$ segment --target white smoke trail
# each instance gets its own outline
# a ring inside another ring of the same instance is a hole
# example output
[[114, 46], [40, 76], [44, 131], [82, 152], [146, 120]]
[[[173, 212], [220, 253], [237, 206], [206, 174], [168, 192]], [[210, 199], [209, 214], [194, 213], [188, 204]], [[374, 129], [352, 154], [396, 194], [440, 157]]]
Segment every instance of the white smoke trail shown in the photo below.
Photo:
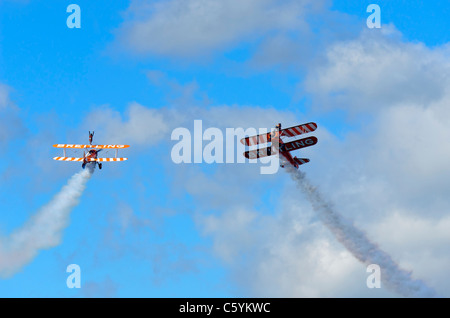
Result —
[[34, 215], [20, 228], [16, 230], [9, 236], [0, 240], [0, 277], [9, 277], [18, 272], [21, 268], [32, 260], [41, 249], [47, 249], [56, 246], [60, 243], [62, 231], [67, 227], [69, 219], [69, 215], [73, 208], [77, 205], [89, 179], [93, 173], [93, 169], [86, 169], [72, 176], [68, 182], [54, 198], [44, 206]]
[[311, 185], [304, 173], [287, 166], [287, 170], [300, 188], [307, 196], [313, 207], [321, 220], [335, 236], [339, 242], [361, 262], [367, 265], [372, 264], [376, 264], [380, 266], [381, 272], [381, 281], [387, 288], [405, 297], [437, 297], [436, 293], [420, 280], [416, 280], [412, 278], [412, 273], [401, 269], [389, 255], [368, 239], [364, 232], [360, 230], [334, 210], [331, 205], [324, 200], [317, 189]]

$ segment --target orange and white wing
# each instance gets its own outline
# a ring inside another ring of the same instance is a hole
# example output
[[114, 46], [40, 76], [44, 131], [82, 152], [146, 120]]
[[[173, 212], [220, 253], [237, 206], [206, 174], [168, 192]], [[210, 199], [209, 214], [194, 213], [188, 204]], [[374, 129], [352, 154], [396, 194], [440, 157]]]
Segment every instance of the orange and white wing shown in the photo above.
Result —
[[125, 161], [129, 159], [127, 158], [99, 158], [95, 159], [91, 159], [92, 161], [105, 162], [114, 162]]
[[52, 146], [56, 148], [62, 148], [79, 149], [83, 149], [91, 147], [90, 145], [86, 145], [70, 144], [56, 144]]
[[102, 149], [122, 149], [130, 147], [129, 145], [89, 145], [69, 144], [56, 144], [52, 147], [59, 148], [79, 149], [91, 148]]
[[122, 149], [130, 147], [129, 145], [90, 145], [89, 148], [104, 149]]
[[[89, 161], [108, 162], [114, 162], [125, 161], [129, 159], [127, 158], [101, 158], [93, 159], [95, 158], [86, 159]], [[59, 161], [79, 162], [82, 162], [84, 159], [85, 158], [67, 157], [55, 157], [52, 159]]]

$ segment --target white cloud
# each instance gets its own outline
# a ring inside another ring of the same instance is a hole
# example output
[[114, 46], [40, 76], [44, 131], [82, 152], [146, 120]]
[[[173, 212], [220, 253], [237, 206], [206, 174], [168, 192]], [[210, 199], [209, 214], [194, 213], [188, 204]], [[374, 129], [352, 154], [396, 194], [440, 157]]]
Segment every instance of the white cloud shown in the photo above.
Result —
[[143, 1], [133, 1], [126, 14], [127, 20], [119, 30], [119, 37], [126, 47], [138, 53], [180, 57], [193, 56], [203, 56], [219, 49], [226, 49], [243, 41], [248, 41], [280, 30], [284, 31], [297, 30], [305, 27], [303, 18], [307, 11], [320, 6], [316, 1], [303, 0], [299, 1], [250, 0], [246, 1], [230, 0], [217, 1], [209, 0], [172, 0], [170, 1], [158, 1], [149, 4]]
[[[129, 104], [126, 110], [123, 114], [106, 106], [99, 107], [95, 109], [87, 116], [83, 126], [86, 130], [97, 131], [97, 135], [93, 136], [107, 140], [107, 144], [122, 143], [138, 145], [152, 145], [156, 144], [166, 136], [169, 130], [169, 121], [165, 118], [163, 113], [155, 109], [145, 107], [135, 102]], [[98, 134], [99, 131], [103, 132], [99, 137]]]
[[3, 84], [0, 84], [0, 109], [2, 109], [8, 107], [10, 103], [9, 96], [9, 91], [10, 91], [9, 87]]
[[97, 282], [93, 281], [90, 281], [83, 283], [83, 287], [81, 290], [82, 297], [91, 298], [113, 298], [117, 297], [117, 294], [119, 286], [108, 276], [102, 281]]
[[[450, 95], [449, 84], [450, 56], [447, 46], [429, 48], [419, 43], [404, 42], [398, 34], [370, 34], [364, 30], [359, 38], [332, 45], [326, 52], [328, 59], [324, 65], [310, 70], [306, 86], [315, 100], [316, 108], [320, 112], [336, 108], [365, 116], [366, 124], [361, 130], [347, 135], [345, 140], [322, 140], [321, 147], [326, 153], [321, 161], [321, 171], [314, 171], [314, 180], [321, 180], [321, 185], [340, 211], [357, 221], [358, 226], [368, 230], [369, 237], [377, 242], [405, 268], [413, 271], [416, 278], [423, 278], [444, 295], [449, 295], [448, 282], [444, 268], [448, 265], [445, 234], [442, 230], [448, 223], [450, 176], [448, 141], [450, 137], [450, 129], [445, 120], [449, 113]], [[328, 158], [334, 158], [331, 164], [327, 165]]]
[[214, 243], [213, 247], [216, 255], [225, 261], [232, 271], [231, 277], [235, 283], [243, 289], [242, 294], [257, 297], [349, 297], [394, 296], [387, 290], [369, 290], [366, 285], [366, 269], [347, 251], [341, 246], [322, 224], [315, 219], [315, 214], [307, 202], [295, 199], [291, 196], [284, 196], [279, 205], [270, 215], [264, 215], [251, 209], [224, 206], [221, 215], [196, 216], [204, 235], [210, 235]]
[[420, 43], [403, 42], [401, 36], [393, 26], [384, 26], [381, 31], [363, 30], [358, 38], [350, 41], [337, 42], [326, 49], [326, 59], [323, 64], [309, 70], [309, 75], [304, 83], [305, 91], [312, 94], [319, 104], [324, 105], [327, 109], [339, 108], [356, 112], [372, 111], [389, 107], [397, 103], [410, 103], [423, 106], [441, 99], [448, 91], [450, 64], [448, 47], [439, 47], [431, 49]]
[[23, 123], [19, 115], [19, 109], [11, 99], [10, 95], [11, 95], [12, 88], [4, 84], [0, 83], [0, 146], [4, 146], [10, 141], [15, 139], [21, 136], [25, 133], [25, 128]]

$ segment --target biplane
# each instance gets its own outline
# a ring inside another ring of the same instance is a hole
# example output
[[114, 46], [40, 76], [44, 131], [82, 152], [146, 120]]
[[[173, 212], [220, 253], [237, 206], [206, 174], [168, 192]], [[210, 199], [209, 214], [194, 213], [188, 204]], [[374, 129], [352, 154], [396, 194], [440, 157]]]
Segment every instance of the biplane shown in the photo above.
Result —
[[287, 162], [297, 169], [301, 165], [309, 162], [310, 160], [306, 158], [301, 158], [293, 157], [289, 152], [299, 149], [315, 145], [319, 140], [313, 136], [287, 142], [283, 141], [282, 137], [288, 138], [312, 132], [317, 129], [317, 124], [312, 122], [309, 123], [282, 129], [280, 123], [276, 126], [275, 130], [264, 134], [242, 138], [241, 143], [248, 146], [258, 145], [271, 142], [270, 146], [244, 152], [244, 156], [249, 159], [255, 159], [268, 156], [280, 154], [281, 161], [280, 165], [283, 169]]
[[[63, 149], [63, 157], [53, 157], [54, 160], [62, 161], [77, 162], [82, 162], [82, 168], [85, 169], [86, 165], [88, 165], [94, 168], [98, 165], [98, 169], [102, 169], [102, 162], [116, 162], [128, 160], [128, 158], [124, 158], [118, 157], [118, 150], [130, 147], [129, 145], [92, 145], [93, 138], [94, 132], [89, 132], [89, 145], [69, 144], [56, 144], [52, 147]], [[115, 158], [102, 158], [98, 157], [98, 153], [104, 149], [109, 150], [115, 150]], [[66, 157], [66, 149], [77, 150], [83, 150], [83, 157]]]

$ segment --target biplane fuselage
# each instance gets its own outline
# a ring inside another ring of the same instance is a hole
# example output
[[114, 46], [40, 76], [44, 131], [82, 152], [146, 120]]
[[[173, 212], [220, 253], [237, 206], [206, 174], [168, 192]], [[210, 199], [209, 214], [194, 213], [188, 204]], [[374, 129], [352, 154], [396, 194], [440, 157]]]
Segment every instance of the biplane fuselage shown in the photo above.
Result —
[[94, 149], [90, 149], [87, 154], [84, 155], [84, 158], [82, 166], [83, 168], [89, 163], [94, 169], [97, 165], [97, 163], [98, 163], [100, 170], [101, 168], [101, 163], [99, 163], [95, 160], [98, 159], [98, 152], [102, 149], [98, 150]]
[[[284, 142], [283, 142], [280, 137], [278, 144], [278, 150], [281, 156], [282, 156], [281, 161], [281, 167], [285, 168], [284, 167], [286, 161], [298, 169], [299, 165], [294, 159], [291, 154], [290, 151], [286, 150], [286, 146]], [[273, 141], [272, 140], [272, 145], [274, 145]]]
[[90, 159], [97, 159], [98, 155], [98, 151], [94, 149], [92, 149], [88, 151], [88, 155], [87, 153], [84, 157], [86, 161], [90, 161]]

